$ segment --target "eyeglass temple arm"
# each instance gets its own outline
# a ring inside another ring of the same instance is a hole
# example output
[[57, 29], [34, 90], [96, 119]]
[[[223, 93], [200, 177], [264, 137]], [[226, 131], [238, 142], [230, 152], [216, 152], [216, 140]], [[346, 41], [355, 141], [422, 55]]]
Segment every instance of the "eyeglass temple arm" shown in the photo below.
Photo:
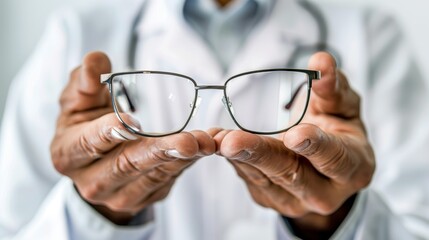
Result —
[[307, 82], [304, 82], [299, 85], [299, 86], [295, 91], [292, 96], [292, 97], [289, 102], [288, 101], [284, 107], [286, 110], [290, 110], [295, 100], [298, 95], [298, 94], [303, 87], [306, 83]]
[[[289, 102], [285, 104], [284, 108], [287, 110], [290, 110], [294, 102], [298, 95], [298, 94], [302, 88], [306, 83], [307, 82], [302, 82], [293, 94], [292, 97]], [[310, 89], [312, 84], [311, 84], [313, 80], [317, 80], [321, 79], [321, 75], [320, 71], [311, 71], [309, 72], [308, 72], [310, 80], [309, 82], [308, 82]]]
[[[135, 105], [133, 104], [129, 94], [128, 93], [127, 89], [124, 84], [120, 81], [119, 81], [121, 89], [125, 96], [130, 107], [130, 111], [133, 112], [137, 111], [136, 110]], [[101, 74], [100, 77], [100, 82], [103, 83], [107, 83], [111, 80], [112, 74], [110, 73], [106, 73], [108, 74]]]
[[122, 91], [124, 94], [126, 98], [129, 105], [130, 109], [131, 112], [135, 112], [136, 110], [135, 105], [133, 104], [129, 94], [127, 90], [127, 89], [124, 84], [120, 81], [119, 83]]

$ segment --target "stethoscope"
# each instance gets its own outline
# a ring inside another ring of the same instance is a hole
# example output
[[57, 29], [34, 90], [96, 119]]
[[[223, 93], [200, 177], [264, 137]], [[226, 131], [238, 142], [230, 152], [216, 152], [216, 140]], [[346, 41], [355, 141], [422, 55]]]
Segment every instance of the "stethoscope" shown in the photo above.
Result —
[[[320, 9], [314, 4], [307, 0], [298, 0], [298, 3], [307, 11], [312, 15], [315, 20], [317, 24], [318, 32], [317, 43], [310, 45], [297, 45], [297, 47], [294, 51], [289, 59], [285, 64], [286, 67], [291, 68], [298, 66], [298, 62], [302, 59], [307, 59], [316, 52], [323, 51], [328, 52], [333, 55], [336, 61], [337, 66], [341, 67], [341, 57], [336, 49], [328, 45], [328, 26], [326, 20], [323, 15]], [[128, 46], [128, 52], [126, 60], [127, 62], [127, 66], [131, 69], [135, 69], [136, 64], [135, 64], [137, 44], [138, 44], [138, 35], [136, 29], [144, 13], [147, 8], [146, 6], [148, 1], [144, 1], [132, 23], [131, 31], [131, 35]]]
[[292, 67], [297, 66], [297, 63], [301, 56], [307, 56], [309, 57], [316, 52], [322, 51], [329, 52], [335, 59], [338, 67], [341, 67], [341, 57], [338, 51], [334, 48], [328, 44], [328, 35], [329, 37], [328, 26], [326, 20], [323, 15], [320, 9], [314, 4], [307, 0], [298, 0], [298, 3], [313, 16], [316, 21], [318, 29], [318, 39], [316, 44], [308, 46], [302, 45], [298, 45], [297, 49], [293, 53], [289, 61], [286, 65]]

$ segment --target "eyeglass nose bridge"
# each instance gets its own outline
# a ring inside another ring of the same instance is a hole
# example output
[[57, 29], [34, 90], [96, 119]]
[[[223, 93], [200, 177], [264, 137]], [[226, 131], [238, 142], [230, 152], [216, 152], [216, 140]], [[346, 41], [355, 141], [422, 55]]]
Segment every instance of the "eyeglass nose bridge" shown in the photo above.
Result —
[[196, 86], [195, 89], [198, 90], [206, 90], [210, 89], [221, 90], [225, 90], [225, 86], [223, 85], [199, 85], [201, 86]]
[[[221, 90], [225, 91], [226, 87], [225, 85], [199, 85], [201, 86], [197, 86], [194, 88], [198, 91], [199, 90]], [[226, 97], [225, 94], [222, 98], [222, 102], [226, 110], [230, 112], [232, 114], [234, 114], [234, 110], [231, 102], [230, 101], [229, 97]], [[199, 100], [201, 100], [200, 98]], [[194, 117], [194, 114], [193, 115]]]

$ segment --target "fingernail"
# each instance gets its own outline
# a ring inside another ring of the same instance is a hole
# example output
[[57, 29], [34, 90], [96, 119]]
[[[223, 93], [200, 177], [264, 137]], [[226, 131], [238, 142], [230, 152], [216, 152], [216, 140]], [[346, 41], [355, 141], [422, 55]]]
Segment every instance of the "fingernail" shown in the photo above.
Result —
[[184, 159], [188, 158], [180, 154], [177, 150], [173, 149], [169, 150], [166, 150], [165, 153], [167, 156], [172, 157], [183, 159]]
[[133, 135], [133, 134], [126, 130], [120, 129], [116, 127], [113, 127], [111, 130], [111, 135], [115, 138], [119, 140], [124, 140], [122, 141], [129, 140], [136, 140], [137, 138], [137, 137]]
[[303, 151], [310, 146], [311, 142], [309, 139], [307, 139], [302, 142], [298, 144], [293, 147], [292, 148], [293, 151], [298, 152], [298, 153]]
[[246, 150], [243, 150], [241, 151], [237, 154], [230, 158], [230, 159], [243, 161], [249, 159], [251, 155], [251, 153], [250, 152]]

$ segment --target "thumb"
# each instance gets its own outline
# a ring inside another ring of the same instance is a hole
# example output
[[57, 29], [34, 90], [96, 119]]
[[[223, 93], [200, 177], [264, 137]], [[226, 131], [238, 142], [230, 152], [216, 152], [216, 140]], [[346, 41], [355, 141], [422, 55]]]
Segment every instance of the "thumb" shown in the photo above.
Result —
[[100, 83], [100, 74], [111, 72], [111, 64], [109, 58], [104, 53], [98, 52], [93, 52], [88, 54], [84, 57], [82, 65], [77, 68], [71, 73], [69, 82], [63, 92], [60, 101], [62, 111], [72, 113], [94, 109], [108, 106], [110, 103], [108, 96], [108, 91], [106, 87]]
[[343, 73], [337, 68], [335, 60], [333, 56], [325, 52], [319, 52], [312, 56], [309, 62], [309, 69], [319, 70], [321, 73], [321, 79], [313, 82], [312, 87], [311, 100], [309, 106], [309, 112], [315, 114], [330, 114], [348, 118], [359, 117], [360, 99], [356, 92], [351, 89], [347, 79]]

